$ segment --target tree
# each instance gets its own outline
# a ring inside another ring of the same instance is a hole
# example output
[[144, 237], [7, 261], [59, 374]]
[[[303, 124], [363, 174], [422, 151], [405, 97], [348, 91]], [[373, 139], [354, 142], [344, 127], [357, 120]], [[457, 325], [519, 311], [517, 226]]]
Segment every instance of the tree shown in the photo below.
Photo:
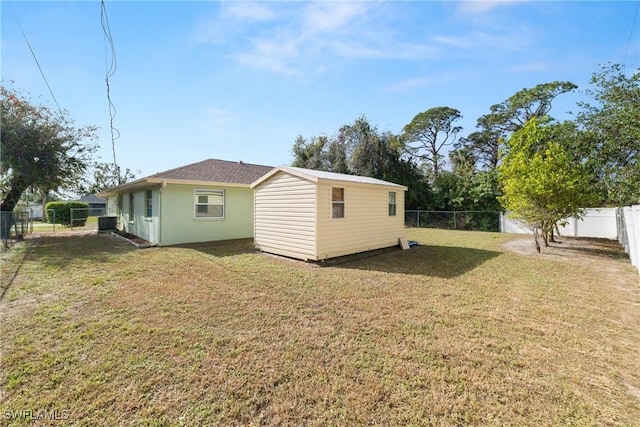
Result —
[[292, 153], [294, 157], [292, 162], [292, 166], [319, 170], [326, 170], [326, 165], [325, 148], [328, 144], [328, 138], [325, 136], [313, 137], [309, 140], [300, 135], [296, 139], [292, 148]]
[[466, 148], [472, 151], [476, 158], [479, 168], [487, 170], [492, 170], [496, 168], [500, 160], [500, 153], [507, 148], [504, 143], [511, 133], [516, 131], [532, 118], [542, 118], [548, 115], [552, 107], [553, 100], [561, 94], [575, 90], [577, 86], [570, 82], [555, 81], [547, 83], [539, 84], [532, 88], [526, 88], [519, 91], [501, 103], [491, 106], [489, 113], [478, 118], [476, 127], [480, 130], [471, 133], [465, 138], [461, 138], [455, 145], [455, 149]]
[[425, 207], [430, 197], [430, 189], [420, 170], [413, 160], [403, 158], [403, 145], [399, 137], [390, 133], [379, 133], [376, 126], [371, 125], [365, 116], [361, 116], [352, 123], [340, 127], [335, 137], [329, 138], [325, 136], [306, 138], [299, 136], [294, 143], [292, 151], [294, 158], [291, 166], [371, 177], [385, 180], [407, 186], [409, 189], [405, 198], [405, 205], [408, 209]]
[[73, 122], [65, 112], [52, 110], [47, 106], [35, 105], [15, 90], [0, 86], [0, 98], [1, 104], [0, 119], [2, 123], [0, 153], [0, 170], [2, 197], [0, 211], [13, 211], [23, 193], [29, 188], [44, 193], [61, 188], [68, 188], [77, 184], [87, 170], [96, 147], [95, 142], [95, 127], [89, 126], [79, 128], [73, 127]]
[[581, 217], [584, 209], [592, 203], [593, 195], [589, 172], [585, 163], [578, 162], [575, 156], [567, 149], [575, 138], [579, 138], [577, 127], [573, 122], [556, 123], [544, 118], [540, 120], [533, 117], [507, 141], [509, 151], [498, 168], [500, 184], [504, 193], [499, 199], [505, 209], [515, 217], [522, 220], [534, 230], [536, 248], [540, 252], [539, 233], [541, 233], [547, 247], [557, 223], [570, 216]]
[[462, 129], [460, 126], [455, 126], [453, 123], [462, 118], [460, 111], [456, 109], [448, 107], [435, 107], [418, 114], [403, 129], [403, 136], [408, 154], [424, 163], [431, 173], [433, 179], [436, 179], [441, 169], [441, 160], [442, 156], [440, 153], [443, 147], [453, 144], [457, 135]]
[[598, 72], [594, 73], [590, 81], [593, 87], [585, 90], [596, 102], [596, 106], [585, 102], [578, 105], [583, 109], [576, 118], [585, 131], [582, 147], [577, 147], [589, 164], [598, 184], [603, 204], [626, 205], [640, 202], [640, 69], [629, 75], [625, 74], [624, 69], [618, 64], [607, 64]]
[[468, 150], [475, 160], [474, 165], [477, 169], [494, 170], [497, 166], [500, 159], [500, 150], [502, 143], [501, 133], [494, 129], [484, 129], [471, 133], [465, 138], [460, 138], [454, 145], [455, 150]]
[[494, 105], [490, 107], [490, 113], [481, 117], [478, 121], [479, 126], [488, 131], [498, 131], [504, 136], [516, 131], [525, 125], [530, 119], [535, 118], [540, 119], [549, 115], [553, 101], [558, 95], [575, 90], [577, 86], [571, 82], [565, 81], [555, 81], [553, 82], [539, 84], [532, 88], [525, 88], [517, 92], [502, 103]]
[[89, 178], [80, 182], [74, 190], [77, 193], [84, 196], [99, 193], [107, 189], [121, 185], [135, 179], [136, 175], [128, 168], [123, 171], [117, 166], [112, 163], [102, 162], [94, 162], [89, 173]]

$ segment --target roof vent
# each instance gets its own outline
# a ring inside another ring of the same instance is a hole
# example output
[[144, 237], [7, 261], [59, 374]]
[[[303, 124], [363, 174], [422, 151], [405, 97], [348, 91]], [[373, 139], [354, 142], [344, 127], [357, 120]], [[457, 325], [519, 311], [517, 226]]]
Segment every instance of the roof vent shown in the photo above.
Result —
[[243, 161], [241, 160], [238, 161], [239, 164], [243, 164]]

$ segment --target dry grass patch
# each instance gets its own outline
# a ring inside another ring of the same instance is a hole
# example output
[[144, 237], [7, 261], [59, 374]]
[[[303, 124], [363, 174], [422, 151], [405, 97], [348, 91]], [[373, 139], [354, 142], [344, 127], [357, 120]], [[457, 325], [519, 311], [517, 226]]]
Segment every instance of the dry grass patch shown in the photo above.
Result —
[[[636, 346], [640, 339], [640, 304], [637, 272], [623, 258], [592, 254], [589, 263], [573, 263], [513, 253], [502, 246], [513, 238], [500, 234], [408, 229], [409, 237], [422, 243], [410, 251], [393, 250], [368, 258], [345, 259], [322, 267], [254, 252], [250, 240], [137, 250], [106, 235], [47, 237], [30, 240], [3, 261], [3, 272], [20, 265], [0, 306], [2, 313], [1, 417], [20, 411], [66, 410], [69, 425], [537, 425], [637, 425], [640, 418], [640, 363]], [[17, 416], [11, 422], [26, 426], [32, 420]]]

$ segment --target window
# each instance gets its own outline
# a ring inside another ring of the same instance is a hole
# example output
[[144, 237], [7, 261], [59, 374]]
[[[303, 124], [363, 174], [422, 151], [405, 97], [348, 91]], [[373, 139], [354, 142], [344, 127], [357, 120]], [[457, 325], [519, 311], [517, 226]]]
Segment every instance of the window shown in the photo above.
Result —
[[333, 187], [332, 190], [332, 218], [344, 218], [345, 214], [345, 205], [344, 192], [344, 188]]
[[146, 191], [146, 217], [152, 217], [152, 203], [153, 199], [152, 192], [153, 191], [150, 190]]
[[388, 195], [388, 215], [391, 216], [396, 216], [396, 192], [389, 192]]
[[224, 207], [225, 197], [224, 190], [215, 190], [195, 189], [195, 218], [224, 218]]
[[134, 204], [135, 198], [134, 193], [129, 193], [129, 220], [132, 221], [134, 217]]

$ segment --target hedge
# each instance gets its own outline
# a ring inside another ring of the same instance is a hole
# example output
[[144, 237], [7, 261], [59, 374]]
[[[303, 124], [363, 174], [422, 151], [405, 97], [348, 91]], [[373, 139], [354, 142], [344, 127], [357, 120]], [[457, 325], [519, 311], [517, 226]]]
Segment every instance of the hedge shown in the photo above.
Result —
[[84, 202], [48, 202], [45, 207], [46, 213], [46, 218], [48, 223], [54, 223], [65, 225], [71, 225], [71, 209], [82, 209], [74, 211], [74, 221], [73, 226], [77, 226], [80, 227], [85, 225], [89, 212], [89, 204]]

